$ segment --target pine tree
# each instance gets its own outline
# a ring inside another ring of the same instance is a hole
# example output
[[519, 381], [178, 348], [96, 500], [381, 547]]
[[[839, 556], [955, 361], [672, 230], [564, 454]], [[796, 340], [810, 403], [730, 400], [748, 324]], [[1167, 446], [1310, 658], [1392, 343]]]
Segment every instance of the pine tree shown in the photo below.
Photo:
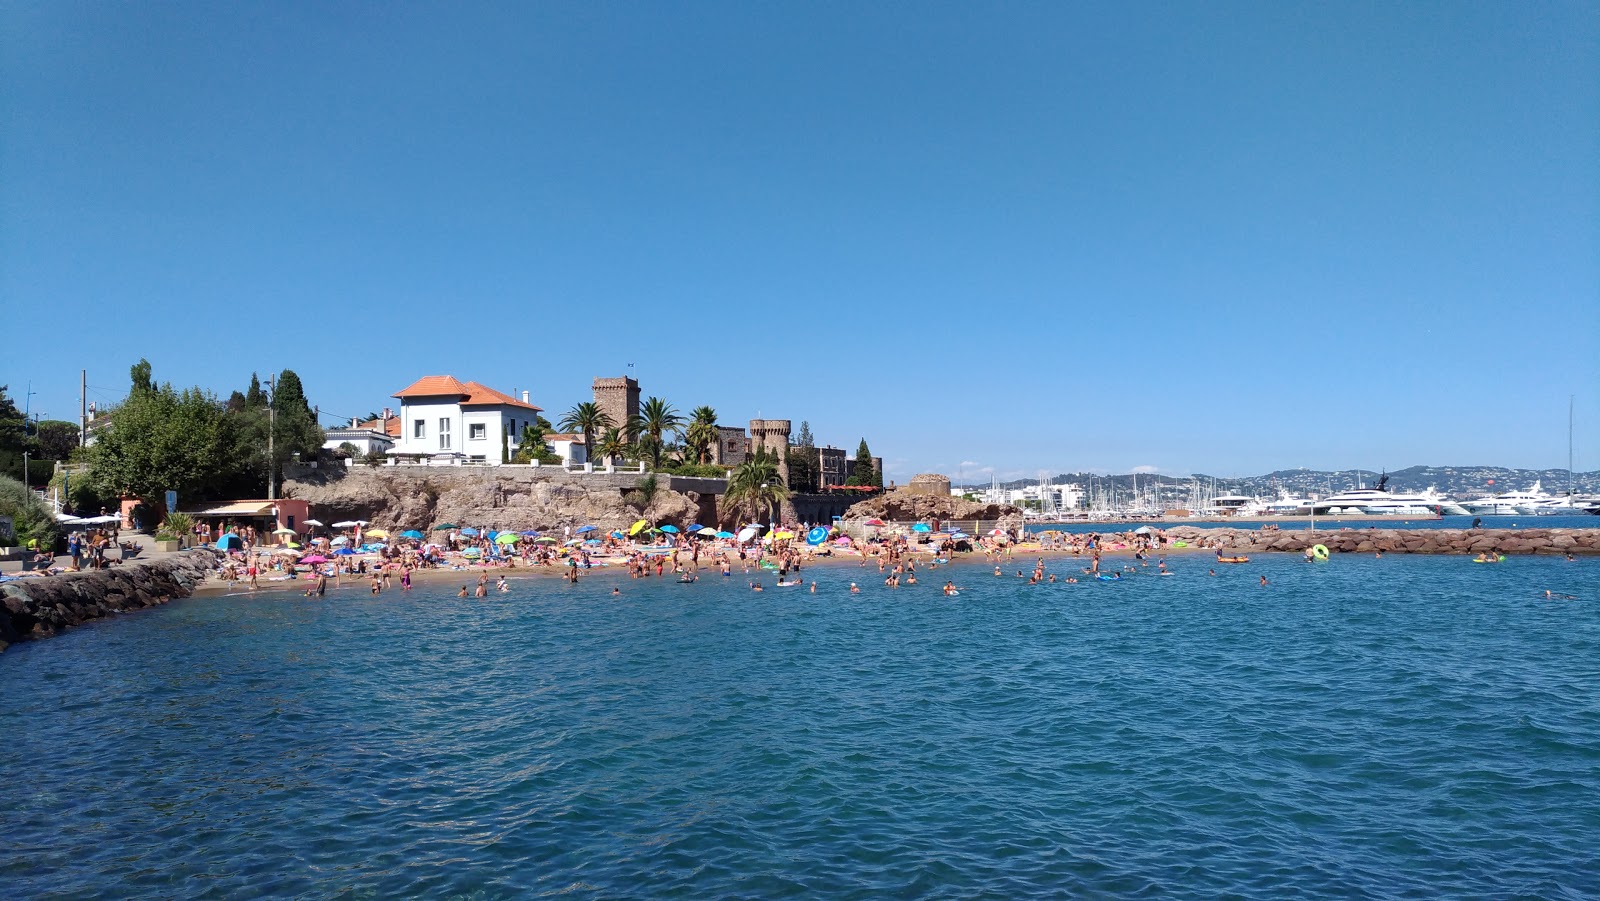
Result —
[[876, 471], [871, 453], [866, 440], [862, 437], [856, 453], [856, 465], [852, 477], [857, 485], [882, 487], [882, 474]]

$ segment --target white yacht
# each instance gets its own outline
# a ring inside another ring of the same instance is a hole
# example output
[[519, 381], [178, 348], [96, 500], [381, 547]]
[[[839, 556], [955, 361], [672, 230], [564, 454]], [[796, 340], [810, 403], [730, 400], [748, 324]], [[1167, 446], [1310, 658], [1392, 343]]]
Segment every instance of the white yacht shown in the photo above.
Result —
[[1254, 498], [1240, 495], [1220, 495], [1212, 498], [1210, 503], [1199, 511], [1200, 516], [1221, 516], [1256, 515], [1253, 506], [1256, 502]]
[[1539, 481], [1536, 481], [1528, 491], [1513, 491], [1495, 495], [1489, 495], [1462, 503], [1468, 513], [1478, 516], [1493, 515], [1532, 515], [1537, 508], [1551, 501], [1564, 500], [1554, 497], [1543, 491]]
[[1313, 501], [1308, 499], [1292, 495], [1286, 490], [1280, 489], [1279, 497], [1275, 500], [1268, 502], [1264, 505], [1263, 512], [1267, 515], [1290, 515], [1303, 514], [1310, 511]]
[[1461, 505], [1440, 494], [1432, 485], [1422, 493], [1403, 494], [1386, 490], [1387, 477], [1382, 477], [1377, 487], [1346, 490], [1314, 502], [1309, 505], [1316, 515], [1344, 515], [1428, 517], [1451, 515], [1467, 515], [1469, 511]]

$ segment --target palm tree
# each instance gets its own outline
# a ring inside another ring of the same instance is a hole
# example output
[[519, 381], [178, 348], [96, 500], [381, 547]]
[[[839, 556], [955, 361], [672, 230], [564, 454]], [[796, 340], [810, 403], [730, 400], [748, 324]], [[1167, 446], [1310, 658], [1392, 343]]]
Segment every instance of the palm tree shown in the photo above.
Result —
[[697, 463], [705, 465], [711, 447], [720, 440], [720, 434], [717, 428], [717, 415], [715, 410], [708, 406], [700, 406], [693, 411], [690, 422], [685, 432], [685, 444], [694, 453]]
[[536, 422], [524, 424], [518, 440], [518, 449], [515, 456], [516, 462], [527, 462], [539, 458], [545, 450], [545, 430]]
[[764, 448], [757, 448], [756, 452], [743, 463], [733, 469], [724, 498], [731, 511], [748, 511], [751, 516], [760, 516], [764, 510], [770, 512], [791, 494], [780, 478], [777, 457]]
[[560, 428], [571, 431], [579, 431], [583, 435], [586, 455], [594, 447], [594, 435], [616, 425], [597, 403], [591, 401], [579, 403], [566, 413], [559, 424]]
[[605, 459], [606, 465], [613, 465], [616, 459], [625, 456], [628, 451], [628, 441], [618, 428], [608, 428], [601, 434], [596, 450], [597, 454]]
[[649, 454], [653, 468], [659, 468], [662, 454], [665, 448], [665, 435], [678, 435], [682, 426], [683, 419], [670, 404], [662, 399], [652, 396], [643, 403], [633, 425], [642, 454]]

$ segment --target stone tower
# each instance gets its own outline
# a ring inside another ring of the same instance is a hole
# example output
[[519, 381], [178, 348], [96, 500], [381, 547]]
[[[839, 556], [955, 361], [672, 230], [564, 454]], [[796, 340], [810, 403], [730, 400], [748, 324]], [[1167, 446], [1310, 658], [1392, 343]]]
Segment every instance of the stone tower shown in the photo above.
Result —
[[613, 427], [625, 433], [629, 421], [639, 413], [640, 401], [639, 383], [634, 379], [627, 377], [620, 378], [595, 378], [592, 386], [594, 401], [603, 413], [611, 420]]
[[789, 444], [791, 425], [790, 420], [750, 420], [750, 447], [753, 454], [757, 448], [766, 448], [768, 452], [776, 455], [780, 477], [787, 485], [789, 474], [785, 454]]

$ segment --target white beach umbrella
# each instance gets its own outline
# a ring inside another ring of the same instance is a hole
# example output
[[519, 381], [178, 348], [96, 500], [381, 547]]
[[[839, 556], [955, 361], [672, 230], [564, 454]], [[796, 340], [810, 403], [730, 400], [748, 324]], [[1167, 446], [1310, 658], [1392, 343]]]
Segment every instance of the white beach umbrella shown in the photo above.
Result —
[[753, 526], [749, 526], [740, 531], [737, 536], [737, 540], [741, 542], [747, 542], [756, 537], [759, 533], [759, 527]]
[[307, 519], [303, 521], [303, 525], [316, 526], [320, 527], [324, 525], [323, 523], [317, 520], [313, 519]]
[[349, 544], [350, 539], [345, 536], [340, 536], [333, 539], [330, 543], [331, 546], [343, 546]]
[[356, 521], [343, 521], [334, 523], [332, 527], [335, 528], [352, 528], [365, 523], [360, 523]]

